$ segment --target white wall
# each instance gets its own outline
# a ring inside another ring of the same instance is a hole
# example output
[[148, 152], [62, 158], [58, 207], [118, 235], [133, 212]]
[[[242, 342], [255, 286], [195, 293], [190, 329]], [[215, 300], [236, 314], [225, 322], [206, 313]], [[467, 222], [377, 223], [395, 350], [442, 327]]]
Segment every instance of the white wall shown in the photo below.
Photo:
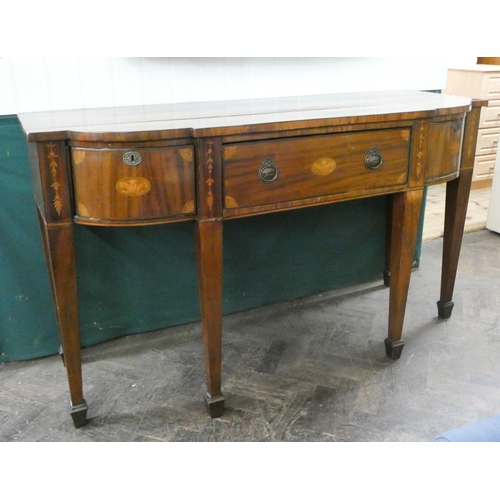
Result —
[[100, 58], [67, 57], [63, 58], [33, 57], [2, 57], [0, 61], [0, 115], [13, 114], [20, 112], [127, 105], [151, 104], [161, 102], [181, 102], [207, 100], [227, 100], [239, 98], [271, 97], [284, 95], [316, 94], [368, 90], [413, 89], [419, 90], [442, 89], [445, 84], [447, 67], [475, 64], [475, 57], [429, 58], [404, 57], [384, 58], [343, 57], [327, 58], [147, 58], [142, 57]]

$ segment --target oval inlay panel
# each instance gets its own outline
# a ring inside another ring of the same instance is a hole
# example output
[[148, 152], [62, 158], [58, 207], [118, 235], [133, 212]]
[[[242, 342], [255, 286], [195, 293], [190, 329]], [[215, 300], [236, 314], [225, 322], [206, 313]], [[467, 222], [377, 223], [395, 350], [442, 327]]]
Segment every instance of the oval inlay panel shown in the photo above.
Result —
[[117, 181], [116, 186], [116, 190], [121, 194], [127, 196], [140, 196], [144, 195], [150, 191], [151, 187], [151, 183], [146, 179], [142, 177], [125, 177]]
[[327, 175], [331, 173], [335, 170], [336, 166], [336, 160], [329, 158], [320, 158], [313, 163], [311, 167], [311, 172], [315, 175], [319, 176], [323, 176]]

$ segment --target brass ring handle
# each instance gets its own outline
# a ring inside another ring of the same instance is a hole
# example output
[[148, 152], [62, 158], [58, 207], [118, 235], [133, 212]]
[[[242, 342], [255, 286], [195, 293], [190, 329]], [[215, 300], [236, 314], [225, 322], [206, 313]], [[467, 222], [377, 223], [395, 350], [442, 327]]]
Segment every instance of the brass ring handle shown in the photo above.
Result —
[[378, 148], [376, 147], [372, 147], [365, 158], [365, 167], [372, 170], [377, 169], [381, 166], [383, 162], [382, 157]]
[[279, 171], [277, 167], [274, 163], [271, 158], [266, 158], [263, 162], [258, 172], [258, 177], [261, 182], [266, 183], [270, 183], [276, 180], [278, 175]]

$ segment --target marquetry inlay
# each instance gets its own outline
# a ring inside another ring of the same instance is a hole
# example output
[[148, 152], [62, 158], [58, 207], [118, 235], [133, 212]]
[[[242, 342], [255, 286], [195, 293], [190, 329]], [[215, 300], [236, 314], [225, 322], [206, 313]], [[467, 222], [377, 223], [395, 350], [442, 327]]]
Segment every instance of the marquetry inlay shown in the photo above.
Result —
[[58, 215], [62, 215], [61, 214], [63, 203], [62, 199], [60, 195], [60, 189], [61, 185], [58, 179], [58, 170], [57, 155], [54, 150], [55, 145], [50, 142], [47, 146], [48, 150], [49, 148], [48, 156], [50, 171], [51, 171], [52, 181], [51, 187], [54, 192], [53, 205]]
[[418, 144], [417, 161], [416, 174], [416, 178], [419, 179], [421, 175], [423, 170], [422, 159], [424, 153], [423, 153], [424, 131], [424, 124], [422, 121], [419, 131]]
[[333, 172], [336, 168], [336, 160], [329, 158], [320, 158], [313, 163], [311, 167], [311, 172], [315, 175], [320, 176], [324, 176], [329, 174]]
[[235, 146], [226, 146], [224, 149], [224, 159], [229, 159], [233, 157], [236, 151], [237, 147]]
[[206, 200], [210, 211], [212, 211], [213, 206], [214, 202], [214, 197], [212, 189], [212, 186], [215, 182], [212, 176], [213, 170], [213, 166], [212, 149], [213, 141], [209, 140], [207, 144], [207, 151], [206, 155], [207, 159], [206, 162], [208, 173], [208, 179], [205, 181], [208, 186], [208, 192]]
[[225, 198], [225, 207], [228, 208], [236, 208], [238, 207], [238, 203], [237, 202], [233, 197], [227, 196]]
[[151, 189], [151, 183], [146, 179], [142, 177], [125, 177], [117, 181], [116, 186], [116, 190], [121, 194], [127, 196], [141, 196], [147, 194]]
[[193, 160], [193, 150], [190, 148], [185, 148], [183, 149], [179, 149], [178, 151], [183, 160], [187, 162], [192, 162]]
[[84, 161], [86, 153], [82, 150], [75, 150], [77, 151], [73, 151], [73, 161], [75, 165], [79, 164]]
[[78, 206], [78, 215], [82, 216], [83, 217], [90, 217], [90, 215], [89, 211], [85, 205], [83, 203], [79, 202], [77, 206]]
[[185, 214], [190, 214], [195, 212], [195, 204], [194, 200], [191, 200], [184, 204], [184, 205], [181, 210], [182, 213]]

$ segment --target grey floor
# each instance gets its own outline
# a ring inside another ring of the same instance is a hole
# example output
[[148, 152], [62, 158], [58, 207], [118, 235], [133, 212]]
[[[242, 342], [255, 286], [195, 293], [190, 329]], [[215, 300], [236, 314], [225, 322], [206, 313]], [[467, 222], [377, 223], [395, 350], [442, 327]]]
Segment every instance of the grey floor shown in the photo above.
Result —
[[84, 392], [90, 409], [87, 427], [74, 429], [69, 415], [66, 376], [59, 356], [0, 365], [0, 441], [48, 442], [102, 441], [164, 441], [385, 442], [431, 442], [438, 433], [500, 412], [500, 235], [486, 230], [465, 234], [455, 294], [455, 307], [451, 320], [438, 320], [436, 304], [439, 295], [441, 238], [423, 243], [420, 269], [412, 274], [404, 332], [405, 346], [401, 360], [391, 361], [385, 357], [383, 341], [386, 335], [388, 289], [378, 282], [342, 291], [334, 291], [224, 317], [223, 370], [223, 389], [226, 399], [226, 412], [222, 418], [210, 420], [205, 411], [203, 400], [204, 377], [199, 323], [126, 337], [84, 349]]

